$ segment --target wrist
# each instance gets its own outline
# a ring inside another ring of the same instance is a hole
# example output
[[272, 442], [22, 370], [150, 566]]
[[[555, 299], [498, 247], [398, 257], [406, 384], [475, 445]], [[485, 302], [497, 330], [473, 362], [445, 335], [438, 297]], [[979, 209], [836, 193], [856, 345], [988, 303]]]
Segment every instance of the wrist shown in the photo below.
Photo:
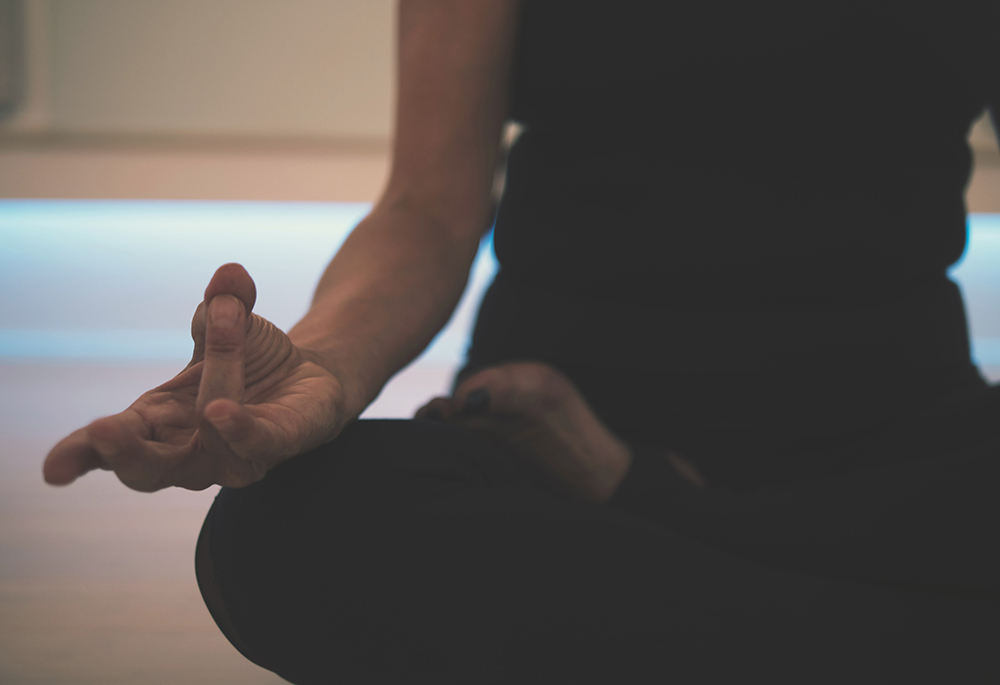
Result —
[[356, 371], [360, 365], [345, 363], [343, 354], [335, 350], [315, 347], [297, 346], [303, 361], [318, 366], [331, 375], [339, 389], [334, 429], [334, 436], [349, 423], [357, 418], [378, 393], [378, 389], [372, 391], [370, 382], [366, 382]]

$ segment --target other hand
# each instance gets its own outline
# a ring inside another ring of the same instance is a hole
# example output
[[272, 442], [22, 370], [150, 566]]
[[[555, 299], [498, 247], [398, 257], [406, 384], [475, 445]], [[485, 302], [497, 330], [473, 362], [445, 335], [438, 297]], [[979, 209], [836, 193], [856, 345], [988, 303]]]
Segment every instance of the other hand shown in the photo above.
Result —
[[482, 370], [465, 379], [456, 389], [452, 397], [436, 397], [416, 412], [415, 418], [450, 421], [513, 447], [520, 456], [539, 469], [570, 495], [603, 503], [610, 499], [623, 479], [632, 460], [628, 446], [610, 431], [593, 412], [579, 391], [566, 376], [550, 366], [536, 362], [514, 362]]

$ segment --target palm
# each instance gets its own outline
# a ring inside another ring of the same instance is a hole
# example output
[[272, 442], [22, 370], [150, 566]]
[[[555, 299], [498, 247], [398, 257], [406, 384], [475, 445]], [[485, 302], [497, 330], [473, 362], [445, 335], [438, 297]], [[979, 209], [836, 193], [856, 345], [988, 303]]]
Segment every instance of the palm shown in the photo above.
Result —
[[[196, 407], [202, 366], [199, 362], [165, 385], [142, 396], [126, 413], [134, 413], [141, 428], [137, 435], [157, 462], [154, 469], [162, 473], [162, 480], [152, 485], [152, 490], [170, 484], [192, 489], [200, 489], [216, 483], [237, 486], [258, 480], [276, 461], [313, 446], [309, 428], [320, 423], [318, 398], [332, 396], [335, 386], [330, 375], [318, 366], [305, 362], [288, 369], [282, 368], [246, 388], [245, 407], [258, 420], [267, 424], [287, 438], [288, 449], [265, 460], [249, 460], [224, 447], [210, 425], [205, 425]], [[136, 486], [149, 469], [150, 464], [139, 464], [138, 473], [118, 472], [126, 484]]]
[[[120, 414], [102, 419], [75, 433], [54, 448], [46, 464], [46, 476], [52, 483], [67, 482], [91, 468], [111, 468], [127, 486], [148, 492], [172, 485], [198, 490], [216, 484], [239, 487], [260, 479], [275, 464], [332, 438], [339, 390], [338, 379], [318, 365], [307, 360], [282, 331], [255, 314], [234, 329], [220, 332], [207, 326], [205, 304], [196, 311], [192, 327], [196, 353], [188, 367], [173, 379], [141, 396], [132, 406]], [[238, 346], [224, 338], [238, 333]], [[254, 295], [250, 281], [250, 303]]]

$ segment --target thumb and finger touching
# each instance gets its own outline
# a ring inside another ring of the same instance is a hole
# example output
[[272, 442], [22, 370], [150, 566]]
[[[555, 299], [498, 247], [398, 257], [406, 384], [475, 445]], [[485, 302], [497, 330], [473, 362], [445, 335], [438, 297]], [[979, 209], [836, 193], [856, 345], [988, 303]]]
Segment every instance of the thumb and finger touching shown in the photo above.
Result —
[[[197, 411], [224, 426], [245, 424], [249, 415], [241, 404], [244, 388], [243, 368], [248, 320], [256, 299], [255, 283], [240, 264], [225, 264], [217, 270], [206, 289], [204, 301], [200, 304], [192, 322], [192, 333], [195, 343], [195, 360], [203, 359], [204, 363], [196, 404]], [[169, 463], [148, 442], [149, 437], [141, 419], [130, 410], [120, 414], [100, 419], [66, 437], [51, 450], [43, 465], [43, 476], [50, 484], [63, 485], [96, 468], [113, 469], [125, 483], [140, 490], [157, 480]], [[209, 437], [209, 442], [218, 440], [218, 435]], [[219, 404], [208, 411], [214, 400]]]
[[205, 299], [193, 327], [196, 343], [196, 360], [199, 342], [204, 362], [196, 406], [205, 423], [202, 428], [202, 441], [211, 449], [224, 446], [244, 459], [254, 459], [281, 451], [280, 438], [274, 426], [260, 419], [243, 403], [246, 380], [247, 336], [251, 321], [250, 316], [256, 297], [255, 284], [243, 267], [237, 264], [228, 264], [219, 268], [205, 291]]
[[245, 450], [238, 449], [240, 444], [252, 439], [259, 430], [253, 416], [243, 404], [247, 332], [250, 314], [256, 298], [255, 285], [246, 270], [238, 264], [227, 264], [218, 269], [206, 289], [203, 307], [203, 366], [195, 409], [213, 430], [204, 430], [203, 442], [210, 448], [222, 446], [215, 444], [219, 439], [237, 454], [245, 454]]
[[[196, 334], [195, 343], [203, 346], [204, 361], [196, 407], [202, 413], [214, 399], [227, 399], [237, 403], [241, 402], [244, 388], [244, 366], [247, 329], [250, 314], [256, 299], [255, 285], [246, 270], [239, 264], [227, 264], [218, 269], [206, 289], [203, 303], [199, 307], [201, 323], [192, 325]], [[203, 329], [203, 335], [197, 335], [199, 329]]]
[[247, 341], [251, 313], [256, 297], [255, 284], [243, 267], [237, 264], [227, 264], [219, 268], [206, 290], [204, 305], [203, 368], [195, 407], [212, 430], [202, 425], [202, 442], [210, 449], [225, 447], [243, 459], [254, 460], [286, 451], [280, 430], [270, 422], [260, 418], [243, 402], [246, 381]]
[[242, 303], [232, 294], [221, 294], [215, 296], [206, 307], [207, 312], [204, 348], [204, 364], [200, 382], [196, 408], [203, 412], [211, 402], [217, 399], [227, 399], [237, 403], [242, 400], [244, 387], [244, 367], [247, 317]]
[[216, 296], [224, 294], [233, 296], [244, 305], [247, 321], [256, 301], [256, 290], [255, 283], [243, 266], [235, 263], [229, 263], [218, 268], [205, 291], [203, 301], [199, 304], [192, 319], [191, 333], [195, 346], [192, 364], [201, 361], [204, 357], [207, 328], [207, 317], [208, 305]]

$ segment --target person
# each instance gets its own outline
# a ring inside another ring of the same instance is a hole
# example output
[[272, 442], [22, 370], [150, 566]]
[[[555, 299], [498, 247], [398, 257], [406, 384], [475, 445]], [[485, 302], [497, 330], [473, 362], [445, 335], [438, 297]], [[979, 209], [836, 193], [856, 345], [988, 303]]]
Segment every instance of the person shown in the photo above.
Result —
[[[1000, 94], [994, 45], [999, 7], [984, 0], [925, 6], [895, 3], [634, 3], [405, 0], [400, 4], [398, 105], [392, 169], [385, 192], [326, 268], [308, 314], [286, 334], [253, 313], [255, 286], [243, 267], [231, 263], [217, 270], [193, 319], [194, 356], [187, 368], [124, 411], [81, 428], [53, 448], [43, 468], [48, 483], [63, 484], [99, 467], [137, 490], [223, 485], [200, 534], [196, 564], [201, 591], [220, 629], [247, 658], [295, 683], [360, 682], [997, 682], [998, 667], [1000, 396], [971, 363], [962, 296], [945, 271], [964, 251], [969, 126]], [[490, 194], [502, 125], [511, 118], [525, 127], [511, 151], [494, 236], [500, 271], [482, 303], [467, 361], [450, 396], [434, 398], [411, 420], [355, 420], [391, 376], [419, 354], [455, 308], [491, 211]]]

